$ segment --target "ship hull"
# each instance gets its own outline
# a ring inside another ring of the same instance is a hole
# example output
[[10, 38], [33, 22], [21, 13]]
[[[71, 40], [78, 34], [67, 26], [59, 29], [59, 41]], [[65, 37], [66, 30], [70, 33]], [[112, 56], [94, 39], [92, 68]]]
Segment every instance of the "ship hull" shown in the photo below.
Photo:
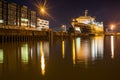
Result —
[[73, 26], [75, 30], [76, 31], [82, 33], [103, 33], [103, 28], [100, 27], [95, 25], [90, 24], [86, 24], [81, 23], [77, 24], [74, 24]]

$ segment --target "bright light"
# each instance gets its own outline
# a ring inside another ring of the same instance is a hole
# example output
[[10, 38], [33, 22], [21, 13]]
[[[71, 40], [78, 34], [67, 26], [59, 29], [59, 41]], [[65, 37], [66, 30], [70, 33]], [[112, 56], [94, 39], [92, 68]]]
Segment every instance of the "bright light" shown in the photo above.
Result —
[[40, 10], [41, 13], [45, 13], [46, 12], [44, 7], [41, 7]]
[[111, 57], [113, 60], [114, 56], [114, 36], [111, 36], [111, 54], [112, 52]]
[[47, 0], [44, 0], [40, 2], [36, 2], [35, 5], [38, 9], [41, 16], [45, 17], [49, 18], [48, 17], [52, 19], [54, 19], [49, 13], [49, 9], [52, 8], [48, 5]]
[[3, 23], [5, 21], [1, 20], [0, 19], [0, 23]]
[[115, 25], [112, 24], [111, 26], [111, 30], [113, 30], [115, 26]]
[[42, 75], [45, 75], [45, 61], [43, 48], [42, 42], [40, 42], [40, 48], [41, 60], [41, 65]]

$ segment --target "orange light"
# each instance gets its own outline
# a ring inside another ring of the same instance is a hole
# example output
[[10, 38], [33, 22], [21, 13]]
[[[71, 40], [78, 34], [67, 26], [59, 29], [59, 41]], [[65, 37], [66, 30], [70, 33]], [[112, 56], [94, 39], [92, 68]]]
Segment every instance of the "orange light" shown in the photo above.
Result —
[[113, 23], [111, 26], [111, 30], [113, 30], [115, 26]]
[[41, 13], [45, 13], [45, 8], [43, 7], [41, 8], [40, 9]]

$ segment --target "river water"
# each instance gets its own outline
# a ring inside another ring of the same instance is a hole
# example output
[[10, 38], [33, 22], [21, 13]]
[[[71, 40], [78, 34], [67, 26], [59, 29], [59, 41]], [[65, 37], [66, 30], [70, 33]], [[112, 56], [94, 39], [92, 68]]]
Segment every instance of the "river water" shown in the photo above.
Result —
[[0, 80], [120, 80], [120, 74], [119, 76], [120, 70], [120, 36], [99, 36], [95, 37], [81, 37], [73, 38], [61, 39], [55, 39], [51, 41], [50, 42], [46, 40], [36, 41], [23, 42], [5, 43], [0, 43]]

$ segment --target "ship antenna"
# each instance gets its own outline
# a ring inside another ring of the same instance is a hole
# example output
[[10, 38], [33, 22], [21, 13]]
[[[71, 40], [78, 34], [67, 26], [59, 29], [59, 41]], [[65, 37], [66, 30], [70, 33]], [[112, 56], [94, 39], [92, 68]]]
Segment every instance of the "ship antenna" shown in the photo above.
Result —
[[85, 16], [87, 16], [88, 12], [88, 10], [85, 10]]

